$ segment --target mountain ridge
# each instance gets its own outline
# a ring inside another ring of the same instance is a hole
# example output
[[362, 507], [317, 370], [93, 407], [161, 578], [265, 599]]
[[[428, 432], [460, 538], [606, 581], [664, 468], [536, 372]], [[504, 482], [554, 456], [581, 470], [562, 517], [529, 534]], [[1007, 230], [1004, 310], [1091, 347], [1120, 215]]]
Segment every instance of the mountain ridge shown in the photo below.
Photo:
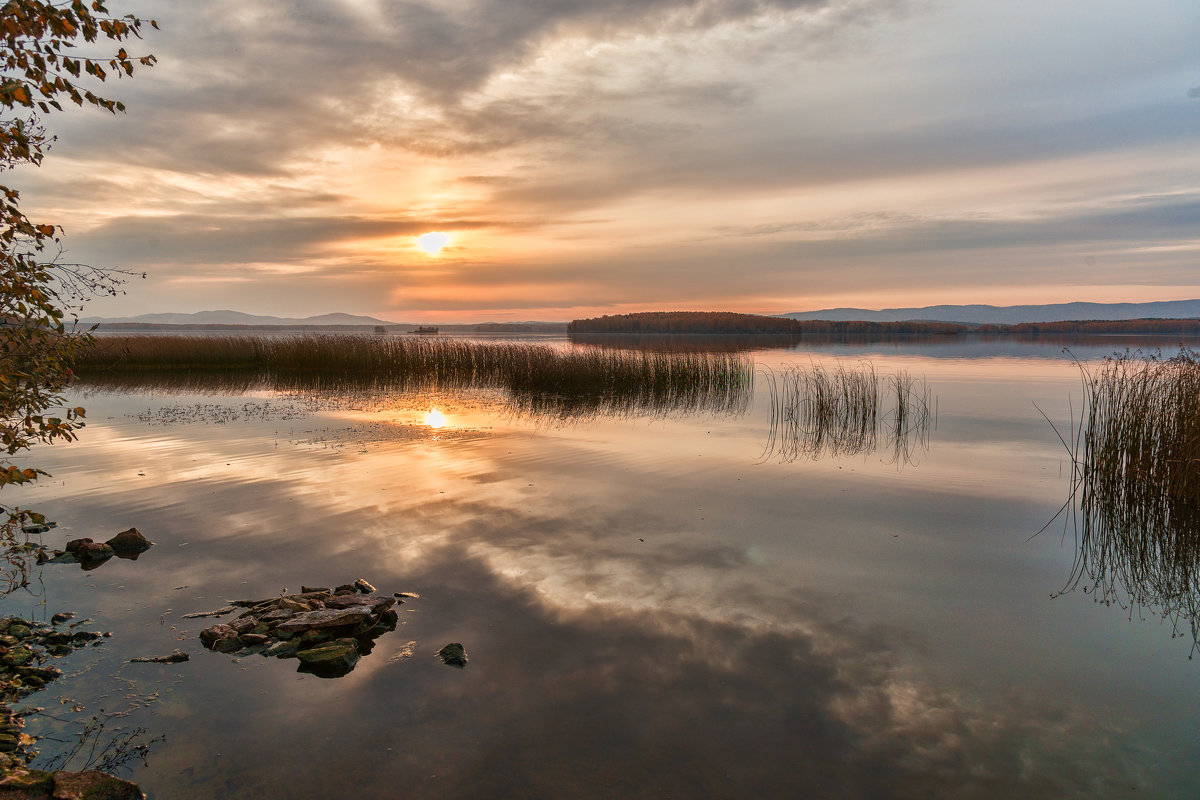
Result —
[[1160, 301], [1141, 303], [1101, 303], [1081, 302], [1035, 305], [997, 306], [983, 304], [927, 306], [923, 307], [882, 309], [836, 308], [804, 312], [791, 312], [775, 315], [798, 320], [858, 321], [891, 322], [929, 321], [977, 324], [1009, 324], [1093, 320], [1123, 320], [1149, 318], [1200, 318], [1200, 299], [1175, 301]]

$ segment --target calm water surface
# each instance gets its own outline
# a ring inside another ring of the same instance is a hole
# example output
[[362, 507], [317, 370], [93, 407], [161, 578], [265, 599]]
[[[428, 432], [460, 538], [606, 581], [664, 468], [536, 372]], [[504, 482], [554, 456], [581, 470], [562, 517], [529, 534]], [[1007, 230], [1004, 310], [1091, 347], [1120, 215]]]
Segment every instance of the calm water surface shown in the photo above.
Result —
[[[60, 718], [31, 721], [33, 731], [63, 738], [103, 711], [102, 741], [143, 730], [149, 759], [126, 770], [153, 798], [504, 797], [820, 797], [824, 798], [1189, 797], [1200, 775], [1199, 667], [1190, 630], [1150, 608], [1106, 607], [1079, 590], [1058, 596], [1076, 559], [1073, 531], [1052, 520], [1070, 491], [1068, 455], [1038, 408], [1065, 430], [1081, 399], [1079, 373], [1061, 343], [794, 344], [751, 353], [759, 371], [753, 399], [742, 414], [527, 415], [495, 389], [389, 394], [103, 390], [82, 398], [90, 418], [80, 442], [36, 453], [53, 476], [24, 496], [60, 524], [43, 538], [52, 547], [83, 535], [102, 540], [133, 524], [158, 544], [136, 561], [113, 559], [93, 571], [47, 564], [27, 591], [4, 597], [4, 611], [39, 617], [72, 609], [114, 637], [61, 663], [71, 674], [31, 700]], [[905, 460], [886, 451], [788, 458], [769, 452], [768, 370], [866, 362], [882, 376], [901, 370], [923, 378], [935, 399], [936, 424]], [[347, 583], [362, 576], [383, 591], [420, 593], [400, 607], [401, 622], [343, 679], [297, 674], [297, 661], [221, 655], [202, 649], [196, 634], [212, 621], [181, 617], [235, 600]], [[433, 654], [447, 642], [463, 642], [471, 661], [462, 671], [443, 666]], [[124, 664], [131, 656], [165, 654], [177, 646], [192, 654], [184, 665]], [[1125, 346], [1117, 339], [1071, 347], [1076, 357], [1095, 358]], [[44, 738], [43, 764], [68, 749]], [[432, 407], [443, 414], [443, 427], [429, 425]]]

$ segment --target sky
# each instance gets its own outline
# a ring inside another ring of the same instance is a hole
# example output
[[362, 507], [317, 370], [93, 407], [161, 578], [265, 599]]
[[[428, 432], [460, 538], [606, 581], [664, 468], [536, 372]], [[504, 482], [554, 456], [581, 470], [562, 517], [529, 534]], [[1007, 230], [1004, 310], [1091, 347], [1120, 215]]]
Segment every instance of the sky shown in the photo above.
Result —
[[413, 322], [556, 320], [648, 310], [714, 310], [778, 313], [844, 306], [878, 308], [953, 303], [1012, 304], [1200, 299], [1200, 6], [1193, 0], [730, 0], [111, 0], [109, 8], [158, 20], [131, 52], [156, 54], [159, 65], [103, 87], [129, 107], [123, 116], [74, 108], [47, 121], [58, 139], [42, 165], [9, 175], [34, 218], [63, 226], [67, 260], [146, 272], [119, 297], [94, 299], [84, 312], [101, 316], [227, 309], [284, 316], [345, 312]]

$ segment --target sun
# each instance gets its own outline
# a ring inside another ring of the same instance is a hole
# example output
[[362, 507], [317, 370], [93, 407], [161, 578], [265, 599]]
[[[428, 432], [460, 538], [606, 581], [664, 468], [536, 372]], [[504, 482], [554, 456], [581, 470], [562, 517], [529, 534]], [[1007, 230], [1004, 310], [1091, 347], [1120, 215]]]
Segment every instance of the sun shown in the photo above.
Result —
[[436, 430], [446, 426], [446, 418], [439, 409], [433, 407], [425, 416], [424, 420], [426, 425], [430, 428]]
[[443, 232], [430, 232], [421, 235], [416, 238], [416, 247], [427, 255], [434, 256], [439, 255], [442, 249], [448, 245], [450, 240], [450, 235]]

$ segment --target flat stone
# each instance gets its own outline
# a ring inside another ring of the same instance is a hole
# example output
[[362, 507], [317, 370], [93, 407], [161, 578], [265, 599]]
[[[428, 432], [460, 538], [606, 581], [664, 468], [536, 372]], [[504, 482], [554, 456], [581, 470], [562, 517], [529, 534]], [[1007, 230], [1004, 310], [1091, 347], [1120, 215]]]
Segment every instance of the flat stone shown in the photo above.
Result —
[[289, 608], [278, 608], [264, 614], [260, 617], [260, 621], [269, 622], [285, 620], [295, 615], [296, 611]]
[[351, 608], [357, 606], [371, 607], [373, 613], [379, 613], [393, 606], [396, 602], [394, 598], [362, 595], [338, 595], [330, 598], [326, 603], [326, 608]]
[[366, 580], [360, 578], [354, 581], [353, 586], [359, 591], [363, 593], [370, 594], [375, 592], [376, 588]]
[[189, 654], [183, 651], [176, 649], [170, 654], [164, 656], [140, 657], [130, 659], [130, 663], [179, 663], [189, 660]]
[[295, 632], [317, 628], [331, 628], [352, 625], [356, 625], [371, 616], [371, 608], [356, 605], [350, 608], [342, 609], [330, 608], [298, 614], [278, 625], [275, 631], [288, 632]]
[[263, 634], [249, 633], [244, 633], [239, 637], [243, 644], [248, 647], [265, 643], [269, 641], [269, 637]]

